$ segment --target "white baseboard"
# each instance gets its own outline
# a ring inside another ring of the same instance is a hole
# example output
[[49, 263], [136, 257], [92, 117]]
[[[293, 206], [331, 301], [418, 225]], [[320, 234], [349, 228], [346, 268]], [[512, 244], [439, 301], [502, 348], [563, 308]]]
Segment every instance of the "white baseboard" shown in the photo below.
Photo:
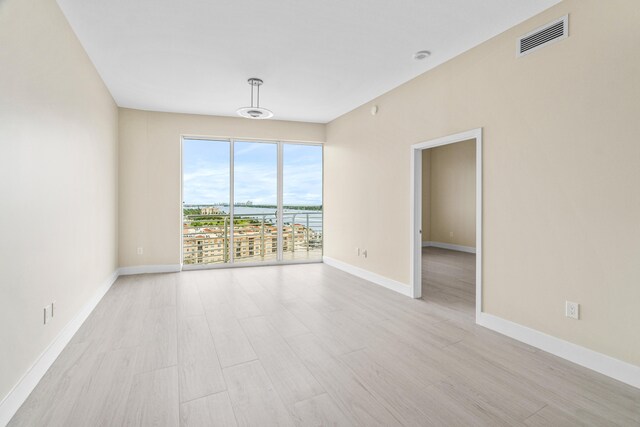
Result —
[[328, 265], [336, 268], [358, 277], [394, 291], [406, 296], [412, 297], [411, 287], [410, 286], [386, 277], [352, 265], [329, 257], [323, 256], [323, 262]]
[[474, 247], [465, 246], [446, 243], [431, 241], [422, 241], [422, 247], [434, 247], [452, 250], [470, 253], [476, 253], [476, 248]]
[[478, 313], [476, 323], [487, 328], [577, 364], [637, 388], [640, 388], [640, 367], [611, 357], [555, 337], [546, 334], [487, 313]]
[[38, 383], [91, 313], [111, 287], [118, 277], [119, 273], [117, 269], [106, 279], [95, 294], [82, 308], [74, 317], [59, 333], [2, 401], [0, 404], [0, 426], [6, 426], [34, 389]]
[[137, 266], [121, 267], [118, 274], [123, 275], [147, 274], [150, 273], [162, 273], [179, 272], [183, 269], [181, 264], [167, 264], [165, 265], [141, 265]]

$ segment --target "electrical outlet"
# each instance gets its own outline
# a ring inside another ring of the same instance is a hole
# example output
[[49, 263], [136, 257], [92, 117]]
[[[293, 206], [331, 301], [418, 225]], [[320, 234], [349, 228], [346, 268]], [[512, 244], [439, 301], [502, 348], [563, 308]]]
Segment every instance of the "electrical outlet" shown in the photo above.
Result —
[[360, 256], [361, 252], [360, 248], [355, 248], [356, 255], [359, 256]]
[[367, 258], [367, 250], [365, 249], [363, 250], [362, 251], [362, 256], [365, 258]]
[[454, 236], [454, 232], [452, 231], [450, 231], [449, 236], [452, 237]]
[[137, 253], [138, 255], [142, 255], [143, 253], [143, 247], [138, 247], [137, 249]]
[[565, 316], [571, 318], [575, 319], [579, 319], [580, 313], [579, 314], [580, 308], [580, 307], [579, 303], [574, 302], [566, 301], [565, 310]]

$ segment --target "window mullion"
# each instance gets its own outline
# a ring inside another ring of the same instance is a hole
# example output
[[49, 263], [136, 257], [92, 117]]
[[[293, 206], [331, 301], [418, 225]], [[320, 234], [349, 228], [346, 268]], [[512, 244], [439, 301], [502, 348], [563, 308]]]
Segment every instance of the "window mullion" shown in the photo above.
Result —
[[283, 144], [281, 140], [276, 143], [278, 147], [277, 152], [277, 240], [278, 244], [277, 251], [277, 260], [282, 262], [283, 258], [283, 207]]
[[231, 138], [230, 143], [230, 189], [229, 212], [229, 234], [230, 232], [229, 241], [229, 263], [232, 264], [234, 263], [235, 250], [234, 243], [234, 184], [235, 179], [234, 172], [234, 146], [235, 140]]

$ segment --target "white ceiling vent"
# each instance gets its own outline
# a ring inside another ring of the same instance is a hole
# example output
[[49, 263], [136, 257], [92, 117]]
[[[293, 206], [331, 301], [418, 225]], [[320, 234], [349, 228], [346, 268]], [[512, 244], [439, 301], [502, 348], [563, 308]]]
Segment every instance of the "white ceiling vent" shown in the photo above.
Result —
[[568, 20], [569, 16], [566, 15], [560, 18], [534, 30], [518, 38], [516, 56], [519, 57], [530, 53], [550, 44], [564, 39], [568, 37]]

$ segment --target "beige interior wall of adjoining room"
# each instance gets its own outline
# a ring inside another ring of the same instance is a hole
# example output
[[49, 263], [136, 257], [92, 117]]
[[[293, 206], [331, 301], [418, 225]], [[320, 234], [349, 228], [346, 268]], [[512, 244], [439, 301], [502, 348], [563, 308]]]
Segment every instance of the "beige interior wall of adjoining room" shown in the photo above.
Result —
[[[119, 179], [119, 261], [121, 267], [148, 265], [176, 265], [180, 263], [181, 203], [181, 135], [244, 138], [317, 142], [325, 142], [325, 124], [265, 120], [250, 120], [241, 118], [152, 112], [120, 108], [119, 113]], [[143, 255], [137, 255], [137, 247], [143, 247]]]
[[[0, 4], [0, 139], [2, 150], [0, 157], [0, 193], [3, 199], [0, 215], [0, 270], [2, 275], [0, 293], [0, 400], [4, 398], [70, 321], [107, 285], [117, 269], [117, 123], [118, 115], [116, 105], [58, 6], [54, 0], [2, 0]], [[55, 316], [48, 325], [43, 325], [43, 308], [55, 300]]]
[[[636, 0], [566, 0], [496, 37], [329, 123], [325, 148], [325, 256], [407, 284], [410, 280], [411, 145], [477, 128], [483, 128], [483, 308], [488, 313], [633, 364], [640, 365], [640, 309], [640, 262], [640, 190], [640, 119], [640, 55], [635, 54], [640, 36], [640, 8]], [[514, 51], [517, 37], [568, 13], [570, 17], [570, 37], [518, 59]], [[581, 303], [581, 320], [564, 317], [566, 300]], [[368, 257], [357, 257], [354, 247], [367, 247]], [[370, 115], [371, 105], [379, 105], [378, 115]]]
[[[476, 242], [475, 224], [476, 220], [476, 150], [475, 139], [437, 147], [423, 151], [423, 184], [425, 179], [424, 175], [429, 174], [429, 189], [423, 188], [423, 225], [425, 210], [428, 216], [429, 238], [423, 240], [475, 248]], [[429, 158], [426, 168], [424, 163], [425, 155]]]
[[431, 239], [431, 221], [430, 219], [431, 215], [430, 211], [431, 201], [430, 202], [431, 194], [430, 163], [431, 163], [431, 149], [426, 149], [422, 151], [422, 205], [421, 214], [422, 228], [422, 242], [429, 242]]

